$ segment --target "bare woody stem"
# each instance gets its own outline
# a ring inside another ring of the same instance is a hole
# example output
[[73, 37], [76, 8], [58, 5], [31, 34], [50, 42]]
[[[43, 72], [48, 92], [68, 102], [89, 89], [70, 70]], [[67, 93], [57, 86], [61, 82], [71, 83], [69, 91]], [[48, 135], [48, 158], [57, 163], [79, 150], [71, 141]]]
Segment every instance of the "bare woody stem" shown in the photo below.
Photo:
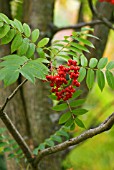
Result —
[[62, 151], [69, 147], [70, 146], [76, 145], [84, 141], [97, 135], [101, 133], [110, 129], [111, 129], [112, 125], [113, 127], [114, 121], [114, 113], [112, 113], [106, 120], [97, 127], [93, 129], [88, 130], [84, 132], [80, 135], [77, 137], [71, 139], [55, 146], [53, 147], [47, 148], [39, 152], [34, 162], [34, 164], [38, 164], [42, 158], [43, 158], [48, 155], [61, 151]]
[[99, 20], [103, 22], [103, 24], [104, 24], [113, 30], [114, 30], [114, 26], [113, 25], [108, 19], [104, 17], [100, 14], [98, 12], [94, 6], [92, 0], [88, 0], [89, 6], [91, 10], [92, 14], [96, 15], [96, 16]]
[[0, 111], [0, 117], [3, 122], [9, 131], [10, 133], [18, 144], [22, 150], [29, 163], [33, 166], [31, 167], [34, 167], [33, 162], [32, 152], [30, 150], [28, 146], [21, 135], [20, 134], [10, 119], [6, 113], [1, 110]]
[[27, 79], [24, 79], [26, 80], [22, 80], [24, 81], [15, 88], [17, 89], [13, 89], [15, 90], [6, 98], [6, 100], [3, 105], [0, 109], [1, 110], [3, 111], [5, 108], [7, 104], [15, 95], [18, 91], [27, 81]]

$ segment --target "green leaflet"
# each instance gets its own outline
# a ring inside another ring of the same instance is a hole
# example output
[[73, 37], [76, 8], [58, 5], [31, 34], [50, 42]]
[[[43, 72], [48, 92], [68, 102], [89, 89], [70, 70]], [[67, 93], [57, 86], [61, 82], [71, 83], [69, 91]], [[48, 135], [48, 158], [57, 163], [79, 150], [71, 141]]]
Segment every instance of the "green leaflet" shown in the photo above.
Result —
[[72, 111], [73, 113], [74, 114], [78, 116], [78, 115], [82, 115], [88, 112], [88, 110], [80, 108], [78, 109], [76, 109]]
[[2, 44], [7, 44], [12, 41], [12, 40], [14, 37], [16, 33], [17, 32], [13, 29], [12, 29], [2, 38], [1, 43]]
[[84, 44], [93, 48], [96, 48], [94, 46], [91, 42], [86, 39], [81, 38], [79, 37], [75, 37], [73, 36], [74, 39], [79, 41], [80, 42], [84, 43]]
[[60, 104], [53, 107], [51, 108], [56, 111], [60, 111], [64, 110], [68, 108], [68, 106], [65, 102], [64, 104]]
[[45, 144], [51, 147], [54, 146], [54, 142], [50, 139], [46, 139], [45, 142]]
[[1, 28], [4, 24], [1, 20], [0, 22], [0, 26]]
[[84, 67], [86, 67], [88, 63], [88, 62], [87, 58], [83, 55], [80, 56], [81, 61], [81, 65]]
[[98, 62], [99, 61], [95, 58], [91, 58], [89, 64], [90, 69], [91, 68], [95, 68]]
[[7, 72], [6, 77], [5, 75], [4, 81], [5, 87], [10, 85], [14, 83], [14, 81], [15, 83], [19, 76], [19, 71], [17, 70], [12, 70], [14, 71]]
[[10, 26], [5, 24], [4, 23], [3, 27], [0, 27], [0, 38], [2, 38], [9, 32], [10, 28]]
[[91, 69], [90, 68], [87, 72], [86, 83], [88, 88], [91, 89], [93, 87], [94, 81], [94, 71]]
[[110, 61], [107, 65], [106, 68], [108, 70], [114, 69], [114, 61]]
[[18, 51], [18, 49], [21, 45], [23, 41], [22, 35], [20, 34], [16, 34], [16, 36], [15, 36], [11, 45], [11, 53], [15, 52], [17, 49]]
[[36, 30], [32, 31], [31, 38], [32, 42], [36, 42], [39, 37], [39, 30], [38, 29], [34, 29]]
[[22, 56], [22, 55], [26, 54], [27, 51], [29, 47], [29, 39], [28, 38], [24, 38], [22, 43], [20, 47], [18, 49], [18, 55]]
[[61, 116], [59, 120], [59, 124], [63, 124], [64, 123], [71, 117], [71, 113], [70, 112], [66, 112], [68, 113], [65, 113]]
[[108, 59], [106, 58], [101, 58], [98, 63], [97, 68], [99, 69], [103, 69], [106, 65], [108, 61]]
[[45, 54], [42, 48], [37, 48], [37, 51], [39, 55], [41, 58], [45, 58]]
[[26, 37], [30, 37], [31, 33], [31, 30], [28, 24], [24, 23], [23, 25], [24, 33]]
[[23, 33], [24, 31], [22, 24], [19, 20], [15, 19], [14, 18], [15, 29], [16, 27], [18, 31], [19, 29], [19, 32]]
[[114, 75], [108, 70], [106, 70], [106, 78], [109, 86], [114, 90]]
[[79, 127], [84, 128], [85, 128], [85, 127], [82, 121], [76, 117], [75, 120], [75, 122]]
[[49, 40], [49, 38], [43, 38], [43, 39], [39, 41], [37, 47], [38, 45], [38, 49], [39, 48], [43, 47], [48, 44]]
[[77, 43], [73, 42], [70, 43], [70, 44], [80, 50], [82, 50], [86, 52], [90, 53], [88, 49], [85, 47]]
[[86, 75], [86, 69], [82, 67], [81, 67], [79, 71], [79, 75], [78, 80], [80, 82], [82, 82]]
[[102, 91], [105, 85], [105, 79], [104, 74], [101, 70], [97, 70], [96, 73], [96, 74], [98, 85], [101, 91]]
[[35, 51], [35, 44], [34, 43], [30, 43], [28, 49], [26, 53], [26, 57], [29, 58], [30, 58], [34, 55]]
[[0, 21], [3, 21], [8, 24], [10, 23], [9, 19], [5, 14], [1, 13], [0, 14]]
[[85, 101], [85, 99], [80, 99], [70, 102], [70, 106], [73, 107], [75, 107], [83, 105]]
[[56, 135], [52, 135], [51, 138], [53, 141], [62, 142], [62, 140], [60, 136], [58, 136], [55, 134]]
[[76, 98], [80, 96], [82, 94], [82, 90], [77, 90], [73, 95], [71, 99], [71, 100]]

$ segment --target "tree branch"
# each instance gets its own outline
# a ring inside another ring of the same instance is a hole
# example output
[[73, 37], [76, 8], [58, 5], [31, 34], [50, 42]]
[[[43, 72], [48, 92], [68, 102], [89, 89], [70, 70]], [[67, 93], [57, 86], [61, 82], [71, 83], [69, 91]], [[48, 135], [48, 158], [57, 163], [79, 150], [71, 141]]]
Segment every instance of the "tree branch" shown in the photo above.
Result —
[[103, 22], [103, 24], [104, 24], [113, 30], [114, 30], [114, 27], [112, 23], [108, 20], [106, 20], [108, 19], [104, 17], [100, 14], [98, 12], [94, 6], [92, 0], [88, 0], [88, 3], [92, 13], [95, 15], [96, 15], [97, 18]]
[[94, 136], [99, 134], [110, 129], [111, 129], [112, 125], [113, 127], [114, 121], [114, 113], [112, 113], [106, 120], [97, 127], [93, 129], [90, 129], [84, 132], [80, 135], [77, 137], [71, 139], [55, 146], [53, 147], [47, 148], [41, 151], [40, 150], [34, 162], [34, 164], [38, 164], [39, 163], [41, 159], [48, 155], [64, 150], [70, 146], [76, 145], [88, 139], [89, 138], [95, 137]]
[[6, 99], [3, 105], [0, 109], [1, 110], [3, 111], [5, 108], [7, 104], [14, 96], [18, 91], [27, 81], [27, 79], [24, 79], [26, 80], [22, 80], [24, 81], [15, 88], [17, 89], [14, 89], [14, 90]]
[[33, 162], [33, 158], [34, 160], [33, 155], [28, 146], [21, 135], [20, 134], [10, 119], [6, 113], [1, 110], [0, 111], [0, 117], [3, 122], [7, 128], [8, 130], [11, 134], [22, 150], [29, 163], [33, 166], [31, 167], [34, 167]]
[[94, 20], [90, 22], [88, 22], [84, 23], [86, 22], [79, 23], [75, 25], [73, 25], [62, 27], [58, 27], [54, 25], [51, 23], [50, 26], [52, 30], [54, 33], [54, 34], [59, 31], [69, 29], [76, 29], [74, 30], [79, 29], [85, 26], [93, 26], [97, 24], [98, 25], [99, 24], [103, 24], [103, 21], [99, 20]]

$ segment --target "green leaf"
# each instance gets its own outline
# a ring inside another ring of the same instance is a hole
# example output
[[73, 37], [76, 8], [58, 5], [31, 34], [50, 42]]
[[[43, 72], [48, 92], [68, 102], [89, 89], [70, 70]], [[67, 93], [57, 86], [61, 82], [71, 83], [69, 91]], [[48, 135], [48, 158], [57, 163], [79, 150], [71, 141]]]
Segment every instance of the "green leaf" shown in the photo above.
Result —
[[7, 44], [12, 41], [13, 37], [14, 39], [15, 33], [16, 33], [14, 29], [12, 29], [6, 34], [7, 35], [3, 37], [1, 41], [1, 44]]
[[86, 83], [88, 88], [91, 89], [94, 83], [94, 71], [91, 69], [90, 68], [87, 72], [87, 74]]
[[43, 39], [39, 41], [37, 47], [38, 45], [38, 49], [39, 48], [43, 47], [48, 44], [49, 40], [49, 38], [43, 38]]
[[78, 126], [82, 128], [86, 128], [85, 127], [83, 123], [80, 119], [76, 118], [75, 117], [75, 121]]
[[106, 69], [110, 70], [113, 69], [114, 69], [114, 61], [111, 61], [107, 64]]
[[73, 123], [70, 127], [70, 129], [71, 131], [75, 129], [75, 123]]
[[21, 45], [23, 41], [21, 34], [17, 34], [14, 38], [12, 43], [11, 46], [11, 53], [15, 52]]
[[45, 58], [45, 54], [42, 48], [37, 48], [37, 51], [39, 55], [41, 58]]
[[56, 141], [60, 143], [61, 141], [62, 143], [62, 140], [60, 136], [58, 136], [55, 134], [56, 135], [52, 135], [51, 138], [53, 141]]
[[4, 79], [4, 81], [5, 87], [10, 85], [14, 83], [14, 81], [15, 83], [19, 76], [19, 71], [17, 70], [13, 70], [15, 71], [9, 71], [11, 72], [7, 73]]
[[74, 113], [72, 114], [78, 115], [82, 115], [88, 112], [88, 110], [80, 108], [78, 109], [76, 109], [72, 111]]
[[84, 43], [84, 44], [93, 48], [95, 48], [93, 44], [89, 41], [86, 39], [85, 39], [78, 37], [73, 37], [74, 39], [79, 41], [80, 42]]
[[70, 44], [80, 50], [82, 50], [86, 52], [90, 53], [88, 49], [86, 47], [74, 42], [71, 42]]
[[7, 142], [0, 142], [0, 147], [3, 147], [7, 145]]
[[32, 42], [36, 42], [39, 37], [39, 29], [34, 29], [36, 30], [32, 31], [31, 38]]
[[46, 145], [50, 146], [50, 147], [54, 146], [54, 142], [52, 140], [48, 139], [45, 140]]
[[0, 26], [1, 28], [4, 24], [1, 20], [0, 22]]
[[103, 69], [106, 65], [108, 61], [108, 58], [101, 58], [98, 63], [97, 68], [99, 69]]
[[84, 104], [85, 100], [86, 99], [77, 99], [79, 100], [72, 101], [70, 104], [71, 107], [76, 107]]
[[4, 133], [7, 129], [5, 128], [0, 128], [0, 134]]
[[82, 94], [82, 90], [78, 90], [73, 94], [72, 99], [74, 99], [78, 97]]
[[30, 37], [31, 33], [31, 30], [28, 24], [24, 23], [23, 25], [24, 33], [26, 37]]
[[27, 51], [29, 47], [29, 39], [28, 38], [24, 38], [22, 43], [20, 47], [18, 49], [18, 55], [22, 56], [22, 55], [26, 54]]
[[64, 136], [68, 138], [69, 138], [69, 136], [67, 132], [63, 130], [60, 130], [56, 132], [57, 135]]
[[82, 51], [79, 49], [75, 47], [70, 46], [69, 48], [69, 46], [67, 47], [66, 48], [76, 53], [82, 54]]
[[65, 126], [69, 127], [70, 126], [74, 123], [74, 121], [72, 117], [70, 119], [69, 118], [65, 124]]
[[37, 60], [42, 63], [49, 63], [51, 62], [46, 59], [42, 58], [38, 58]]
[[0, 14], [0, 21], [3, 21], [8, 24], [10, 23], [9, 19], [5, 14], [1, 13]]
[[68, 113], [65, 113], [61, 116], [59, 120], [59, 124], [63, 124], [64, 123], [71, 117], [71, 113], [70, 112], [66, 112]]
[[31, 43], [30, 42], [28, 49], [26, 53], [27, 58], [30, 58], [34, 55], [35, 51], [35, 44]]
[[80, 82], [82, 82], [86, 75], [86, 69], [82, 67], [81, 67], [79, 71], [79, 75], [78, 80]]
[[15, 158], [15, 154], [11, 153], [8, 155], [8, 158]]
[[64, 104], [60, 104], [53, 107], [51, 108], [56, 111], [60, 111], [64, 110], [68, 108], [68, 106], [65, 102]]
[[22, 24], [19, 20], [15, 19], [14, 18], [14, 22], [16, 27], [19, 31], [19, 32], [23, 33], [24, 31]]
[[97, 70], [96, 74], [98, 85], [101, 91], [102, 91], [105, 85], [105, 79], [104, 74], [101, 70]]
[[114, 90], [114, 75], [108, 70], [106, 70], [106, 78], [109, 86]]
[[90, 69], [91, 68], [95, 68], [98, 62], [99, 61], [95, 58], [91, 58], [89, 64]]
[[80, 56], [81, 60], [81, 65], [85, 67], [87, 66], [88, 62], [87, 58], [83, 55]]
[[43, 143], [39, 145], [37, 149], [36, 147], [33, 152], [34, 155], [37, 155], [39, 150], [41, 150], [45, 149], [45, 143], [44, 145]]
[[91, 34], [86, 34], [87, 37], [91, 37], [99, 40], [99, 38]]
[[9, 32], [10, 28], [10, 26], [5, 24], [5, 25], [2, 26], [4, 27], [0, 27], [0, 38], [2, 38]]
[[27, 66], [27, 64], [18, 71], [27, 79], [33, 83], [35, 82], [35, 79], [31, 70], [30, 67]]

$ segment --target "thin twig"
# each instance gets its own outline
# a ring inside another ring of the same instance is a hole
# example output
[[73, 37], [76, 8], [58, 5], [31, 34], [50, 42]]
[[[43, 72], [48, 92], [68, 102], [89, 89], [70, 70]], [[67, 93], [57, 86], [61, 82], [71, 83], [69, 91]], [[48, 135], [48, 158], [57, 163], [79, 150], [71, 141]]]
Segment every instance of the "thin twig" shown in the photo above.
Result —
[[113, 25], [108, 19], [104, 17], [100, 14], [99, 13], [94, 6], [92, 0], [88, 0], [88, 3], [92, 13], [95, 15], [96, 15], [96, 16], [99, 20], [103, 22], [103, 24], [104, 24], [113, 30], [114, 30], [114, 26]]
[[6, 99], [3, 105], [0, 109], [1, 110], [3, 111], [5, 108], [7, 104], [14, 96], [18, 91], [27, 81], [27, 79], [23, 80], [23, 82], [17, 86], [14, 90]]
[[58, 27], [54, 25], [51, 23], [50, 26], [51, 28], [54, 32], [55, 33], [62, 30], [73, 29], [75, 29], [76, 30], [81, 28], [85, 26], [93, 26], [97, 24], [98, 25], [99, 24], [103, 24], [103, 21], [99, 20], [94, 20], [90, 22], [88, 22], [84, 23], [86, 22], [79, 23], [75, 25], [73, 25], [62, 27]]
[[29, 163], [33, 166], [31, 167], [34, 167], [33, 162], [33, 158], [34, 160], [33, 156], [32, 151], [31, 153], [30, 149], [27, 144], [24, 140], [22, 136], [21, 136], [19, 132], [16, 128], [11, 120], [7, 114], [1, 110], [0, 111], [0, 117], [3, 122], [7, 128], [10, 133], [18, 144], [22, 150]]
[[90, 138], [94, 137], [94, 136], [99, 134], [110, 129], [111, 129], [112, 125], [113, 127], [114, 121], [114, 113], [112, 113], [104, 122], [97, 127], [93, 129], [90, 129], [84, 132], [80, 135], [77, 137], [71, 139], [55, 146], [53, 147], [47, 148], [39, 152], [34, 162], [34, 164], [38, 164], [42, 158], [43, 158], [48, 155], [61, 151], [65, 150], [66, 149], [70, 146], [76, 145]]

